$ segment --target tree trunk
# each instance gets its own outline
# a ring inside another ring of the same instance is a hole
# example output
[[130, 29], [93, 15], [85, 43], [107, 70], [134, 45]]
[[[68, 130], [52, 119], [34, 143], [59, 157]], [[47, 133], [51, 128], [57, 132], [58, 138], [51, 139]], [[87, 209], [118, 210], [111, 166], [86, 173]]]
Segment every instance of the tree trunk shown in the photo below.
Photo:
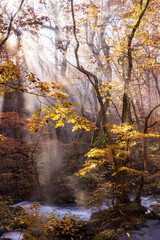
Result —
[[[105, 121], [103, 117], [102, 110], [100, 109], [98, 113], [96, 123], [96, 128], [98, 128], [94, 130], [91, 143], [93, 144], [98, 136], [100, 131], [101, 126], [101, 122], [104, 126], [105, 125]], [[106, 100], [105, 105], [104, 103], [105, 110], [106, 112], [109, 106], [109, 100]], [[105, 127], [104, 128], [104, 132], [106, 132]]]

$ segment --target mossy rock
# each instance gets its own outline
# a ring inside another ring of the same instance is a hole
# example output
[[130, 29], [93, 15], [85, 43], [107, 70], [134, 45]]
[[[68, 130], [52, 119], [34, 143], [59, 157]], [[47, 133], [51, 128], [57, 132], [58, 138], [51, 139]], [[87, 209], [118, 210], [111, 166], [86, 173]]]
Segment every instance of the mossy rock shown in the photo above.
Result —
[[146, 216], [147, 219], [151, 219], [154, 220], [155, 218], [151, 212], [149, 213], [147, 213]]
[[99, 230], [104, 231], [108, 229], [113, 229], [122, 228], [122, 227], [126, 229], [137, 229], [142, 226], [146, 220], [146, 216], [145, 211], [146, 213], [147, 209], [139, 204], [134, 202], [131, 202], [131, 203], [119, 205], [108, 209], [102, 210], [98, 212], [93, 213], [91, 217], [90, 226], [95, 225], [96, 227], [97, 233]]
[[4, 229], [2, 228], [0, 228], [0, 238], [4, 233]]
[[105, 230], [111, 228], [115, 228], [115, 229], [120, 227], [123, 221], [125, 221], [124, 217], [122, 216], [117, 216], [117, 217], [110, 219], [109, 219], [104, 222], [103, 221], [103, 225], [102, 229]]
[[160, 212], [160, 204], [155, 204], [157, 205], [154, 205], [152, 209], [155, 213], [159, 214]]
[[100, 212], [94, 212], [91, 216], [91, 220], [95, 219], [102, 220], [116, 218], [119, 216], [125, 216], [125, 215], [129, 216], [144, 215], [147, 210], [147, 208], [137, 203], [131, 202], [133, 203], [124, 204], [107, 209], [99, 211]]
[[118, 238], [116, 234], [113, 230], [106, 230], [104, 231], [99, 233], [92, 238], [92, 240], [118, 240]]

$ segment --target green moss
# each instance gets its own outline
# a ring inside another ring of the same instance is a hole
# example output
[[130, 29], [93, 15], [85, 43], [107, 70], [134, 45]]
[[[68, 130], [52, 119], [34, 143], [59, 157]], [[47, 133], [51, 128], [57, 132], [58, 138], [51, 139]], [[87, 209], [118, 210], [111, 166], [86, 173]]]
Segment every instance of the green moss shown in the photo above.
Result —
[[91, 239], [93, 240], [117, 240], [118, 238], [116, 234], [113, 230], [106, 230], [104, 231], [99, 233], [95, 236]]
[[156, 213], [159, 214], [160, 212], [160, 204], [155, 204], [157, 205], [154, 205], [152, 210]]
[[116, 229], [120, 228], [127, 229], [137, 229], [144, 225], [145, 220], [146, 222], [146, 217], [145, 213], [147, 209], [139, 204], [134, 202], [131, 203], [125, 204], [124, 204], [111, 208], [99, 211], [92, 214], [91, 219], [90, 226], [96, 226], [96, 231], [98, 232], [99, 230], [104, 231], [108, 229]]

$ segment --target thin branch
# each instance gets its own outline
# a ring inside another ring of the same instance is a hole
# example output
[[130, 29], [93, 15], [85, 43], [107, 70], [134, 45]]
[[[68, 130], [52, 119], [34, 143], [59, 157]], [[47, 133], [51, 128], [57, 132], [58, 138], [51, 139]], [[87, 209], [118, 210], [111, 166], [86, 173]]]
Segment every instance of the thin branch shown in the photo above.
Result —
[[116, 111], [119, 118], [121, 119], [121, 117], [119, 113], [118, 109], [116, 105], [113, 101], [112, 99], [111, 101]]
[[132, 61], [133, 63], [132, 58], [132, 42], [136, 32], [141, 22], [141, 20], [145, 13], [149, 4], [150, 0], [147, 0], [146, 4], [137, 21], [137, 22], [133, 28], [131, 33], [128, 38], [128, 55], [127, 53], [128, 57], [128, 68], [127, 79], [126, 77], [127, 82], [129, 82], [131, 78], [132, 68], [133, 64]]
[[[144, 134], [147, 134], [148, 132], [148, 128], [153, 126], [157, 123], [156, 122], [153, 124], [149, 126], [148, 125], [149, 119], [152, 113], [159, 107], [160, 107], [160, 104], [159, 104], [153, 108], [145, 118], [144, 129]], [[146, 170], [147, 168], [147, 157], [148, 159], [147, 154], [147, 138], [144, 138], [143, 147], [143, 169]]]
[[95, 85], [91, 79], [90, 77], [94, 77], [93, 78], [97, 76], [92, 73], [86, 70], [81, 66], [82, 67], [78, 67], [73, 64], [70, 62], [65, 58], [66, 62], [74, 68], [78, 70], [79, 71], [80, 71], [86, 75], [87, 75], [88, 78], [92, 85], [95, 87]]
[[11, 15], [11, 17], [8, 29], [6, 37], [2, 40], [0, 44], [0, 49], [8, 39], [12, 30], [12, 28], [13, 22], [16, 16], [21, 9], [23, 4], [25, 0], [22, 0], [18, 8], [18, 9], [12, 17]]
[[[147, 133], [147, 129], [152, 126], [152, 125], [148, 127], [148, 122], [151, 115], [159, 106], [160, 108], [160, 104], [156, 105], [158, 106], [155, 106], [145, 118], [145, 124], [144, 129], [144, 133]], [[154, 123], [153, 125], [155, 125]]]
[[19, 6], [17, 11], [16, 12], [13, 16], [13, 18], [15, 18], [19, 11], [20, 11], [25, 0], [22, 0]]
[[157, 121], [152, 124], [147, 127], [150, 128], [156, 125], [157, 123]]
[[78, 53], [79, 47], [79, 43], [76, 32], [76, 26], [75, 17], [74, 13], [73, 0], [71, 0], [71, 10], [72, 14], [73, 28], [73, 32], [76, 42], [77, 45], [75, 49], [75, 54], [77, 65], [78, 68], [80, 66], [79, 61]]
[[140, 6], [142, 9], [143, 0], [140, 0]]
[[6, 37], [4, 38], [0, 44], [0, 49], [8, 39], [10, 35], [12, 28], [12, 24], [14, 19], [15, 18], [11, 17], [10, 22], [7, 33]]

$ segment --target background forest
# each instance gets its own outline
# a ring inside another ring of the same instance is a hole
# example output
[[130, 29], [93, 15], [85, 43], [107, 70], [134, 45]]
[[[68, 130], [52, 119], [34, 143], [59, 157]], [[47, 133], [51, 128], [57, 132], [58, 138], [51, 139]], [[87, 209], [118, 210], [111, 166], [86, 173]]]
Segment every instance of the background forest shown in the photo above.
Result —
[[120, 204], [130, 202], [129, 197], [134, 197], [136, 202], [141, 202], [141, 195], [160, 194], [159, 136], [160, 124], [160, 96], [159, 75], [160, 56], [159, 45], [160, 35], [159, 16], [160, 0], [91, 0], [85, 1], [61, 0], [57, 1], [43, 0], [38, 1], [30, 0], [13, 1], [0, 1], [0, 59], [0, 100], [1, 104], [0, 123], [0, 195], [5, 196], [11, 196], [15, 202], [22, 200], [38, 200], [53, 203], [75, 203], [99, 207], [113, 197], [115, 203]]

